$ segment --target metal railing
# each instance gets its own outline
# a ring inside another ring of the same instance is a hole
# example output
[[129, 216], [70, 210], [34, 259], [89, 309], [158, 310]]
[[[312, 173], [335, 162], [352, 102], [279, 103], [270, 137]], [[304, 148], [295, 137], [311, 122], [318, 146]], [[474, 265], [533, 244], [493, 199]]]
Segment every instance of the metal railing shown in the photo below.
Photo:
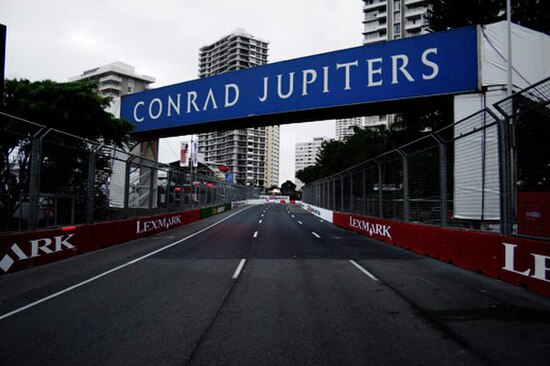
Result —
[[466, 118], [394, 150], [325, 178], [303, 186], [303, 202], [331, 210], [375, 217], [447, 227], [465, 228], [514, 235], [550, 239], [550, 137], [550, 79], [546, 79], [495, 104], [495, 109], [484, 109]]
[[126, 218], [214, 205], [255, 197], [257, 193], [254, 188], [230, 184], [213, 176], [196, 173], [180, 167], [161, 163], [115, 148], [0, 112], [0, 231], [26, 230]]

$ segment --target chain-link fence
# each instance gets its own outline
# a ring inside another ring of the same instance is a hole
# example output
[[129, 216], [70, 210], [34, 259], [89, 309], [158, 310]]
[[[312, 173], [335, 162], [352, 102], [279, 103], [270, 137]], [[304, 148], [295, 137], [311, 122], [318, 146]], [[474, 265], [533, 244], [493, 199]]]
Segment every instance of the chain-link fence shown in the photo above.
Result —
[[508, 235], [527, 235], [546, 238], [550, 238], [550, 100], [550, 78], [494, 105], [506, 118], [501, 117], [489, 109], [482, 110], [462, 120], [390, 152], [328, 177], [306, 185], [303, 189], [303, 201], [330, 210], [403, 221], [496, 232]]
[[502, 131], [505, 138], [502, 148], [505, 161], [504, 167], [506, 171], [503, 181], [503, 190], [506, 194], [503, 198], [503, 219], [506, 223], [506, 230], [513, 234], [528, 236], [550, 238], [550, 79], [546, 79], [510, 97], [498, 102], [495, 106], [505, 117], [505, 127]]
[[27, 230], [64, 225], [70, 225], [139, 216], [213, 205], [255, 197], [258, 193], [253, 188], [230, 184], [209, 174], [200, 174], [187, 168], [180, 168], [178, 164], [165, 164], [91, 141], [0, 112], [0, 172], [1, 176], [0, 193], [0, 231]]

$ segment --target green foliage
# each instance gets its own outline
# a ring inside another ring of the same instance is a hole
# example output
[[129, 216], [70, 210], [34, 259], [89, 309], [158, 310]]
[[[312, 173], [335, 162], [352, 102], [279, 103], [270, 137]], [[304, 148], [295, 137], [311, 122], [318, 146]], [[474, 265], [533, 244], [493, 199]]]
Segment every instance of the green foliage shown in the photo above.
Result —
[[424, 136], [431, 131], [436, 131], [451, 124], [454, 120], [453, 109], [453, 101], [451, 97], [430, 102], [430, 109], [418, 109], [406, 111], [396, 116], [395, 120], [391, 127], [392, 135], [392, 140], [394, 144], [394, 148], [401, 146]]
[[355, 126], [355, 133], [349, 136], [343, 141], [332, 140], [323, 142], [317, 156], [315, 165], [304, 168], [296, 173], [296, 177], [306, 184], [337, 173], [393, 150], [405, 144], [425, 136], [428, 132], [438, 130], [452, 123], [453, 119], [453, 110], [452, 99], [433, 100], [428, 109], [424, 108], [408, 111], [396, 116], [396, 120], [388, 131], [385, 127], [367, 128], [362, 129]]
[[301, 198], [301, 192], [296, 191], [296, 186], [292, 181], [288, 180], [282, 184], [281, 187], [281, 194], [289, 196], [291, 200], [300, 200]]
[[320, 169], [318, 165], [314, 165], [306, 167], [305, 168], [296, 172], [296, 178], [303, 182], [307, 184], [308, 183], [315, 181], [322, 178], [323, 177], [320, 172]]
[[306, 184], [321, 178], [332, 175], [352, 166], [356, 165], [392, 149], [392, 132], [382, 128], [364, 128], [366, 129], [355, 128], [355, 132], [353, 135], [346, 137], [345, 141], [332, 140], [323, 142], [316, 158], [316, 165], [308, 167], [296, 173], [296, 177]]
[[[434, 31], [441, 31], [453, 28], [476, 24], [488, 24], [506, 19], [506, 0], [428, 0], [427, 2], [430, 7], [428, 18], [430, 28]], [[550, 13], [547, 9], [549, 3], [545, 0], [512, 0], [512, 21], [517, 24], [548, 34], [550, 34]]]
[[26, 80], [5, 80], [5, 99], [4, 112], [13, 115], [88, 139], [120, 147], [130, 142], [129, 134], [134, 127], [130, 122], [115, 118], [112, 114], [105, 111], [111, 100], [100, 96], [95, 92], [95, 84], [86, 82], [60, 83], [48, 80], [33, 82]]
[[281, 187], [281, 193], [284, 195], [289, 195], [294, 192], [296, 191], [296, 186], [292, 181], [288, 180], [282, 184]]
[[[49, 80], [36, 82], [25, 80], [5, 80], [5, 103], [3, 111], [14, 116], [25, 119], [102, 144], [114, 145], [120, 147], [130, 144], [131, 139], [129, 134], [133, 128], [132, 123], [116, 118], [104, 110], [110, 103], [110, 99], [102, 97], [96, 94], [94, 85], [90, 83], [57, 83]], [[74, 197], [77, 211], [76, 218], [77, 222], [85, 219], [86, 206], [88, 201], [88, 179], [90, 160], [90, 150], [95, 147], [85, 140], [57, 132], [49, 132], [43, 140], [40, 149], [40, 194], [50, 197]], [[30, 190], [29, 182], [32, 139], [24, 134], [10, 133], [21, 128], [22, 123], [4, 117], [2, 127], [7, 132], [0, 134], [0, 175], [2, 179], [0, 186], [0, 201], [1, 215], [0, 224], [9, 223], [21, 203]], [[105, 187], [111, 172], [109, 157], [99, 154], [95, 161], [94, 191], [95, 213], [108, 208], [108, 202], [102, 188]]]

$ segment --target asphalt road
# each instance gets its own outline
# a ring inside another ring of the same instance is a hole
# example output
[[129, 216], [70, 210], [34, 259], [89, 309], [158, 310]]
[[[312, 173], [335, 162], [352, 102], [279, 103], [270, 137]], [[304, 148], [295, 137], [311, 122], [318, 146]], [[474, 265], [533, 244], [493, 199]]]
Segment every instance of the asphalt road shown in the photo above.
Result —
[[294, 206], [274, 204], [255, 206], [229, 212], [158, 235], [24, 271], [0, 277], [0, 365], [504, 365], [550, 365], [550, 300], [514, 286], [342, 230]]

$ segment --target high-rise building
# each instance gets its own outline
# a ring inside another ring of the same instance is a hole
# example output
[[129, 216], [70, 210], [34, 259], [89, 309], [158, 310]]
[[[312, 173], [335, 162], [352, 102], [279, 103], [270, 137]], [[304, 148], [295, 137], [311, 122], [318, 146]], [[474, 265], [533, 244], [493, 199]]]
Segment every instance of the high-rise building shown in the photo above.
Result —
[[364, 44], [369, 44], [424, 34], [428, 32], [428, 24], [427, 19], [428, 5], [426, 0], [363, 0], [364, 26]]
[[[426, 0], [363, 0], [364, 26], [363, 36], [364, 36], [363, 44], [369, 44], [381, 42], [424, 34], [429, 32], [427, 19], [428, 5]], [[365, 117], [364, 125], [368, 127], [383, 125], [388, 127], [393, 123], [394, 115], [377, 115]]]
[[267, 146], [266, 159], [266, 188], [279, 185], [279, 149], [280, 131], [279, 126], [271, 126], [266, 128], [266, 142]]
[[[234, 175], [236, 183], [264, 187], [278, 185], [279, 173], [279, 126], [270, 126], [199, 134], [199, 152], [204, 153], [206, 160], [219, 162], [225, 164]], [[199, 77], [206, 77], [222, 73], [266, 64], [268, 59], [268, 42], [259, 39], [239, 29], [209, 45], [202, 47], [199, 52]]]
[[337, 119], [336, 122], [336, 139], [342, 141], [348, 136], [352, 135], [354, 133], [353, 126], [362, 127], [363, 123], [363, 117], [355, 117], [351, 118]]
[[[326, 137], [315, 137], [313, 141], [303, 142], [299, 142], [295, 144], [295, 173], [305, 168], [316, 164], [316, 158], [319, 151], [323, 142], [329, 139]], [[301, 189], [301, 187], [305, 184], [295, 177], [295, 182], [297, 189]]]
[[155, 83], [155, 77], [137, 74], [133, 66], [120, 62], [114, 62], [109, 64], [85, 71], [80, 75], [68, 79], [71, 81], [94, 81], [97, 85], [97, 91], [100, 96], [117, 98], [123, 95], [147, 90], [150, 83]]

